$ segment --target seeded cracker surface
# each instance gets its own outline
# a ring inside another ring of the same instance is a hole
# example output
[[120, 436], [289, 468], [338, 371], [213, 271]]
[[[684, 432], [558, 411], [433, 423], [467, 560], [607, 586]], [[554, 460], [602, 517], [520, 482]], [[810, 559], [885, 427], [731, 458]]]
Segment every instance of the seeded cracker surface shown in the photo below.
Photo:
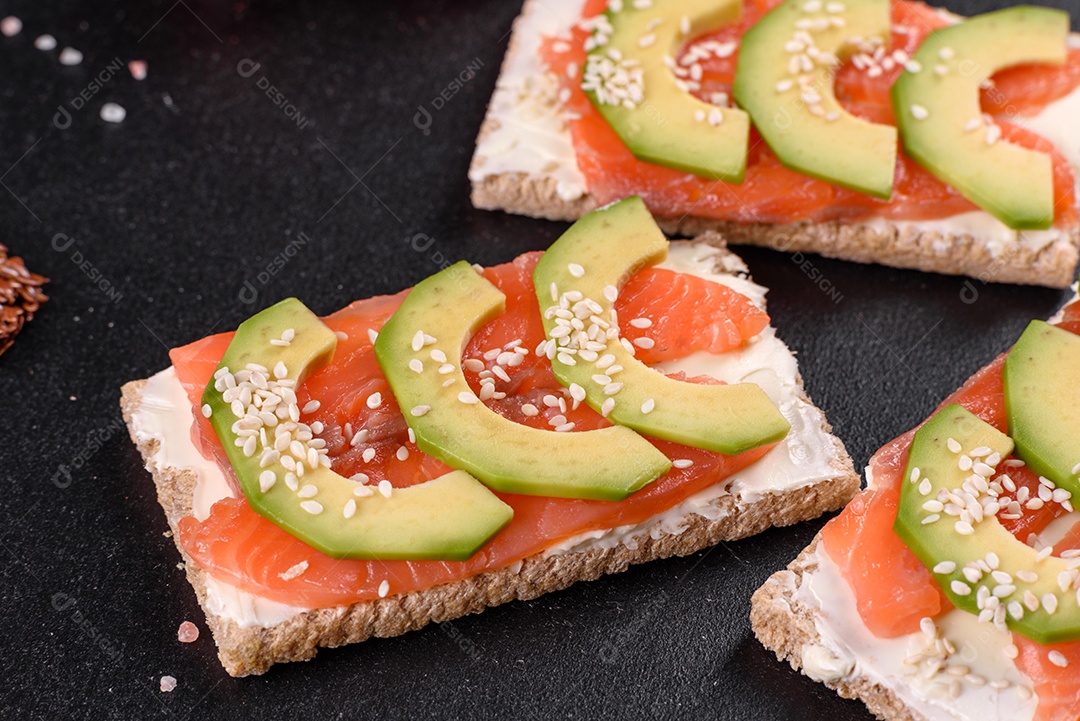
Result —
[[16, 256], [8, 256], [8, 248], [0, 243], [0, 356], [10, 347], [18, 334], [39, 308], [48, 298], [41, 288], [49, 278], [28, 271], [22, 259]]

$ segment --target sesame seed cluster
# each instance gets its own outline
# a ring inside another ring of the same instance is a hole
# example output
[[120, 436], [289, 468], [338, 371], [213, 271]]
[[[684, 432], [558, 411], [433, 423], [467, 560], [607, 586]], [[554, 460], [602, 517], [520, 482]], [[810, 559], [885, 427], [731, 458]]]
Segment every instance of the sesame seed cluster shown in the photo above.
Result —
[[[271, 370], [257, 363], [250, 363], [234, 373], [227, 367], [219, 368], [214, 375], [214, 389], [219, 392], [235, 419], [230, 429], [236, 436], [234, 443], [248, 459], [258, 455], [260, 467], [264, 469], [259, 476], [260, 492], [267, 493], [281, 480], [300, 500], [299, 506], [310, 515], [319, 515], [325, 510], [323, 504], [316, 500], [319, 490], [315, 483], [303, 483], [305, 473], [323, 467], [329, 469], [331, 464], [325, 440], [316, 436], [324, 431], [322, 422], [305, 423], [300, 417], [316, 412], [322, 404], [317, 400], [311, 400], [301, 408], [295, 392], [296, 380], [289, 377], [289, 368], [280, 360]], [[295, 338], [295, 329], [284, 329], [280, 337], [268, 341], [274, 347], [288, 347]], [[353, 494], [360, 497], [371, 496], [375, 490], [359, 482]], [[347, 519], [355, 513], [355, 502], [350, 499], [343, 512]], [[207, 404], [202, 407], [204, 417], [211, 417], [211, 406]], [[353, 480], [367, 481], [364, 476]]]
[[[919, 677], [928, 682], [933, 692], [949, 698], [958, 698], [966, 688], [980, 688], [986, 686], [1001, 691], [1013, 687], [1021, 700], [1031, 699], [1034, 691], [1024, 683], [1016, 684], [1005, 678], [991, 679], [972, 671], [971, 667], [963, 662], [964, 654], [959, 652], [954, 642], [943, 634], [932, 618], [924, 617], [920, 623], [920, 631], [914, 647], [904, 659], [904, 671], [908, 676]], [[1015, 645], [1009, 644], [1005, 649], [1006, 656], [1014, 660], [1019, 652]]]
[[[926, 513], [920, 522], [924, 525], [951, 522], [957, 535], [972, 535], [979, 524], [990, 518], [1020, 519], [1026, 510], [1035, 511], [1050, 503], [1059, 504], [1065, 512], [1072, 512], [1071, 494], [1040, 475], [1037, 493], [1033, 496], [1027, 486], [1017, 486], [1007, 473], [991, 480], [997, 465], [1002, 462], [999, 454], [984, 445], [965, 452], [958, 441], [949, 437], [947, 447], [957, 458], [958, 469], [969, 473], [959, 488], [939, 490], [935, 497], [927, 500], [921, 506]], [[1002, 631], [1007, 630], [1006, 615], [1017, 621], [1022, 620], [1026, 611], [1034, 612], [1040, 609], [1051, 615], [1057, 611], [1060, 599], [1053, 593], [1044, 593], [1041, 598], [1023, 585], [1039, 581], [1038, 569], [1023, 569], [1011, 574], [1001, 569], [999, 556], [991, 550], [983, 558], [966, 563], [960, 571], [965, 580], [955, 579], [950, 582], [950, 590], [960, 596], [976, 595], [979, 622], [992, 624]], [[1066, 570], [1059, 573], [1058, 586], [1062, 594], [1075, 591], [1080, 603], [1080, 551], [1062, 551], [1061, 557], [1067, 559]], [[908, 479], [924, 497], [933, 491], [930, 479], [922, 476], [919, 468], [912, 468]], [[1035, 533], [1026, 540], [1037, 550], [1036, 561], [1041, 562], [1053, 555], [1053, 547], [1043, 545]], [[937, 575], [954, 574], [958, 564], [948, 560], [937, 563], [932, 570]], [[1006, 459], [1006, 467], [1020, 467], [1025, 463], [1018, 459]]]

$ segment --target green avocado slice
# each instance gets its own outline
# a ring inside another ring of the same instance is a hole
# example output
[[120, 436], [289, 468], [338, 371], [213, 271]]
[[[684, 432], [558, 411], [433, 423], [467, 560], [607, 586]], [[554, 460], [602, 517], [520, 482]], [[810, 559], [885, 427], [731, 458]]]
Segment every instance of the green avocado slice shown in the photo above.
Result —
[[921, 165], [1009, 227], [1016, 229], [1045, 229], [1051, 227], [1054, 216], [1053, 170], [1050, 155], [996, 139], [1001, 133], [984, 118], [980, 104], [980, 88], [997, 70], [1023, 63], [1061, 64], [1065, 59], [1070, 17], [1063, 11], [1033, 6], [1019, 6], [977, 16], [932, 32], [912, 58], [914, 62], [895, 82], [891, 91], [895, 115], [905, 151]]
[[996, 465], [1014, 449], [1012, 439], [955, 403], [936, 413], [914, 436], [902, 482], [901, 496], [894, 531], [932, 573], [949, 600], [958, 608], [1008, 628], [1038, 643], [1047, 644], [1080, 638], [1080, 608], [1077, 604], [1078, 560], [1049, 556], [1041, 557], [1037, 551], [1018, 540], [1004, 528], [994, 514], [969, 521], [948, 512], [962, 510], [951, 495], [970, 494], [977, 504], [998, 502], [986, 483]]
[[1010, 431], [1017, 448], [1017, 455], [1034, 471], [1075, 495], [1080, 494], [1080, 336], [1042, 321], [1032, 321], [1008, 355], [1003, 370], [1005, 403]]
[[378, 360], [421, 450], [454, 467], [467, 471], [495, 490], [508, 493], [617, 501], [657, 479], [671, 468], [669, 459], [641, 436], [622, 426], [579, 432], [557, 432], [538, 429], [513, 422], [488, 408], [471, 392], [462, 370], [462, 350], [477, 329], [505, 309], [505, 296], [464, 260], [418, 283], [379, 333], [375, 345]]
[[888, 41], [890, 26], [890, 0], [789, 0], [779, 5], [746, 32], [741, 41], [734, 87], [735, 100], [749, 113], [758, 131], [786, 168], [883, 199], [890, 198], [893, 186], [897, 151], [897, 130], [890, 125], [868, 122], [848, 112], [835, 97], [833, 77], [841, 62], [857, 51], [867, 53]]
[[593, 104], [637, 159], [707, 177], [737, 183], [742, 182], [746, 167], [750, 120], [743, 110], [707, 103], [690, 94], [690, 68], [678, 67], [686, 77], [676, 77], [674, 59], [683, 43], [692, 37], [737, 21], [742, 13], [742, 0], [665, 0], [661, 2], [638, 3], [627, 0], [617, 7], [611, 2], [591, 40], [599, 45], [587, 57], [582, 87]]
[[[514, 511], [469, 474], [458, 470], [414, 487], [393, 490], [388, 498], [370, 487], [345, 478], [331, 470], [328, 457], [297, 436], [310, 432], [310, 427], [300, 422], [293, 391], [311, 374], [330, 362], [336, 346], [336, 334], [298, 300], [292, 297], [258, 313], [240, 325], [202, 398], [204, 407], [234, 469], [246, 498], [254, 510], [315, 549], [335, 558], [390, 560], [466, 560], [510, 521]], [[299, 454], [289, 449], [289, 441], [274, 445], [284, 434], [297, 443]], [[270, 445], [261, 443], [264, 432]]]
[[[557, 378], [590, 406], [614, 422], [653, 437], [731, 455], [784, 439], [791, 427], [764, 390], [755, 384], [699, 385], [672, 380], [635, 359], [633, 346], [618, 337], [618, 323], [612, 308], [620, 288], [637, 270], [665, 259], [669, 244], [639, 197], [634, 197], [592, 212], [580, 219], [553, 244], [535, 267], [533, 278], [547, 336], [547, 353]], [[600, 332], [588, 336], [592, 325]]]

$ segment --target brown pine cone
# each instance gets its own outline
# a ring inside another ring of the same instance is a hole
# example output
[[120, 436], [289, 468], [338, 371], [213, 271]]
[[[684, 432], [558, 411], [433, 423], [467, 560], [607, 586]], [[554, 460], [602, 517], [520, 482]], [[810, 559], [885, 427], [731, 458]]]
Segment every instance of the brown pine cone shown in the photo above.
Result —
[[13, 343], [17, 335], [38, 309], [48, 298], [40, 287], [49, 281], [46, 277], [29, 272], [20, 257], [8, 257], [6, 245], [0, 244], [0, 354], [4, 353]]

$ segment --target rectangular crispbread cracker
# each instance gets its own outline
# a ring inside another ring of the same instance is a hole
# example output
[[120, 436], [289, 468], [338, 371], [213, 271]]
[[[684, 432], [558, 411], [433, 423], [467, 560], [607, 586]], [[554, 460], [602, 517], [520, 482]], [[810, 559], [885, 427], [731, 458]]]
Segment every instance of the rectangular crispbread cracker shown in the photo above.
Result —
[[[809, 252], [840, 259], [977, 278], [982, 281], [1027, 284], [1063, 288], [1072, 283], [1080, 253], [1080, 226], [1056, 232], [1036, 242], [1017, 232], [1006, 243], [972, 230], [948, 231], [922, 226], [918, 223], [881, 219], [868, 222], [801, 222], [786, 224], [731, 222], [687, 215], [656, 220], [665, 231], [673, 236], [692, 237], [706, 231], [718, 231], [733, 245], [745, 244], [792, 252]], [[537, 23], [548, 25], [556, 15], [568, 28], [576, 19], [566, 14], [566, 0], [527, 0], [517, 19], [497, 85], [477, 140], [477, 145], [469, 173], [474, 207], [555, 220], [574, 221], [600, 204], [584, 189], [562, 189], [553, 166], [551, 172], [510, 170], [489, 174], [492, 157], [507, 151], [506, 143], [491, 144], [502, 125], [495, 110], [512, 106], [515, 97], [528, 96], [521, 127], [529, 129], [537, 116], [549, 111], [554, 123], [543, 135], [564, 134], [562, 149], [572, 148], [567, 126], [559, 117], [558, 85], [553, 76], [539, 67], [524, 87], [513, 87], [505, 78], [510, 67], [526, 61], [534, 49]], [[1070, 44], [1080, 44], [1080, 34], [1072, 34]]]
[[[634, 537], [635, 543], [548, 556], [542, 553], [524, 559], [517, 571], [513, 566], [457, 582], [377, 600], [355, 603], [348, 607], [312, 610], [271, 627], [243, 626], [213, 612], [208, 604], [205, 572], [194, 563], [180, 544], [177, 523], [192, 513], [192, 495], [198, 475], [194, 470], [160, 465], [154, 460], [160, 442], [137, 433], [133, 417], [139, 410], [146, 379], [125, 384], [120, 402], [130, 433], [154, 479], [158, 497], [184, 563], [186, 575], [204, 611], [219, 650], [219, 657], [228, 674], [239, 676], [264, 673], [274, 663], [312, 659], [320, 647], [334, 647], [375, 637], [389, 637], [484, 610], [488, 607], [515, 600], [529, 599], [610, 573], [620, 573], [630, 565], [672, 556], [690, 554], [718, 543], [753, 535], [773, 526], [791, 525], [843, 507], [859, 488], [859, 479], [841, 442], [830, 434], [826, 451], [834, 475], [828, 479], [780, 493], [769, 493], [752, 502], [740, 503], [736, 495], [723, 495], [711, 503], [727, 514], [713, 521], [692, 512], [685, 517], [685, 530], [679, 533], [648, 531]], [[743, 274], [745, 267], [717, 236], [710, 235], [697, 239], [721, 249], [716, 258], [717, 272]], [[822, 417], [822, 429], [829, 435], [832, 431]], [[798, 395], [810, 403], [802, 390], [800, 378]]]

